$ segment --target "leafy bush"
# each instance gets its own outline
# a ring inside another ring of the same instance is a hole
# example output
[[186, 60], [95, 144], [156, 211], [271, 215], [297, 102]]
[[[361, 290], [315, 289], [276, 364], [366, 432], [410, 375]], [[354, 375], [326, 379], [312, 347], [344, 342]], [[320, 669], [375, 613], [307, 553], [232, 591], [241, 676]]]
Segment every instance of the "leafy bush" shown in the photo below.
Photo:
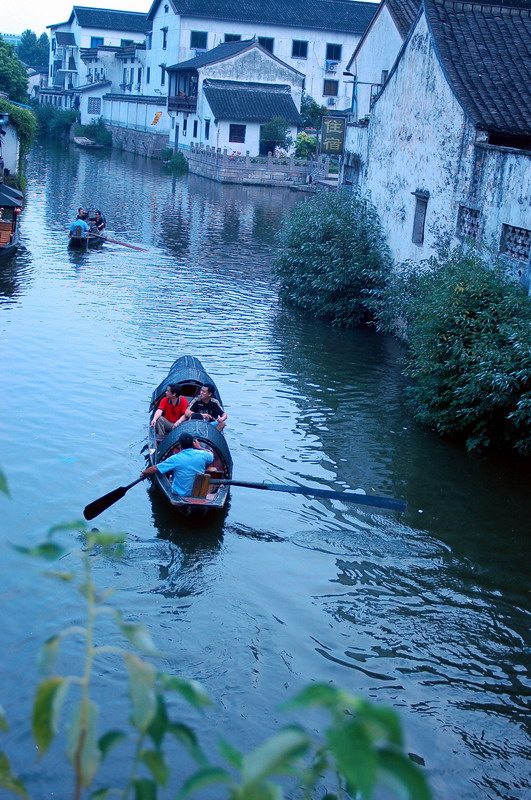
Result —
[[297, 135], [295, 143], [295, 155], [300, 158], [306, 159], [310, 159], [312, 155], [316, 153], [317, 145], [317, 137], [309, 135], [302, 131]]
[[60, 110], [50, 105], [34, 103], [33, 110], [37, 119], [39, 127], [39, 133], [45, 136], [50, 136], [56, 138], [64, 138], [68, 136], [71, 126], [78, 118], [78, 113], [75, 109], [67, 110]]
[[295, 206], [281, 228], [278, 236], [279, 250], [273, 261], [273, 266], [280, 283], [280, 296], [284, 301], [300, 307], [319, 317], [331, 319], [334, 325], [356, 326], [370, 319], [379, 305], [380, 295], [389, 275], [391, 260], [376, 211], [368, 199], [359, 194], [319, 192], [310, 199]]
[[74, 132], [76, 136], [84, 137], [88, 138], [105, 147], [112, 147], [112, 134], [106, 127], [102, 117], [100, 117], [96, 122], [89, 125], [76, 125]]
[[[174, 152], [172, 148], [164, 148], [159, 155], [164, 162], [164, 166], [177, 173], [184, 173], [188, 171], [188, 161], [181, 151]], [[167, 158], [162, 157], [166, 151]]]
[[319, 105], [314, 98], [309, 95], [305, 92], [303, 92], [301, 102], [300, 113], [303, 119], [303, 125], [307, 127], [320, 129], [322, 121], [322, 117], [328, 115], [328, 110], [326, 106]]
[[508, 446], [523, 454], [531, 454], [531, 302], [518, 285], [509, 279], [501, 266], [488, 267], [475, 252], [457, 248], [445, 257], [434, 258], [420, 265], [404, 265], [388, 287], [388, 311], [380, 316], [380, 328], [390, 329], [392, 316], [405, 326], [408, 344], [407, 371], [416, 383], [409, 391], [417, 417], [441, 434], [463, 436], [468, 450], [473, 451], [492, 446]]

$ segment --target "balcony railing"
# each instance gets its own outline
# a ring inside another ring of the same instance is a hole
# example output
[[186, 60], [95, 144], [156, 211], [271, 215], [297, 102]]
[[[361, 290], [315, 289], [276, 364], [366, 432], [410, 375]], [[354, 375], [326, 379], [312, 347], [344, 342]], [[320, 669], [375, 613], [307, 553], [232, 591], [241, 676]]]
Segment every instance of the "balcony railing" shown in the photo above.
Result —
[[197, 96], [170, 96], [168, 99], [168, 110], [171, 111], [192, 113], [196, 111], [197, 105]]

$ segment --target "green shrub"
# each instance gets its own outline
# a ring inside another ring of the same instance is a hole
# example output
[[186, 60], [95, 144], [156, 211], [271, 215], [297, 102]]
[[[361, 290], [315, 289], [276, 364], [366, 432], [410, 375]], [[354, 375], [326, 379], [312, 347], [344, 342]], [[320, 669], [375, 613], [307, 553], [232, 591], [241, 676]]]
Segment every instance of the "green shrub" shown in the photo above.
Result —
[[76, 125], [74, 131], [75, 136], [86, 137], [105, 147], [112, 147], [112, 134], [106, 127], [102, 117], [100, 117], [96, 122], [89, 125]]
[[381, 315], [380, 326], [389, 329], [391, 314], [405, 325], [408, 344], [407, 371], [416, 384], [409, 390], [417, 418], [442, 434], [464, 437], [468, 451], [480, 450], [490, 446], [508, 446], [523, 454], [531, 454], [531, 302], [518, 285], [511, 281], [500, 266], [491, 268], [474, 252], [458, 248], [445, 257], [435, 258], [421, 265], [405, 267], [389, 286], [388, 294], [393, 298], [386, 316]]
[[379, 299], [389, 273], [391, 261], [376, 211], [368, 199], [359, 194], [319, 192], [310, 199], [295, 206], [281, 228], [278, 236], [279, 250], [273, 261], [274, 271], [280, 282], [280, 295], [283, 300], [306, 310], [318, 317], [330, 319], [336, 325], [355, 326], [371, 319], [379, 304]]
[[311, 136], [302, 131], [297, 136], [295, 142], [295, 155], [300, 158], [308, 160], [316, 153], [317, 147], [317, 140], [316, 136]]
[[68, 136], [71, 126], [78, 118], [78, 113], [75, 109], [67, 110], [60, 110], [51, 105], [34, 103], [33, 110], [37, 118], [39, 129], [39, 133], [45, 136], [50, 136], [56, 138], [63, 138]]
[[164, 150], [170, 151], [171, 155], [169, 160], [164, 159], [164, 166], [177, 173], [186, 173], [188, 170], [188, 161], [181, 151], [174, 152], [171, 148], [166, 148], [161, 151], [161, 159]]

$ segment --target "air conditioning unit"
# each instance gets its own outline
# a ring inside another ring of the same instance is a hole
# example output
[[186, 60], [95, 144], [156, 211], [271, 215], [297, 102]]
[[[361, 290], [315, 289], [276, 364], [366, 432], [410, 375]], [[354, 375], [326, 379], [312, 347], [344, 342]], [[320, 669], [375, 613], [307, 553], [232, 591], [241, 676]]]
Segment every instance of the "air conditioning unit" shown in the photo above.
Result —
[[336, 103], [336, 99], [332, 97], [329, 97], [327, 100], [327, 104], [330, 106], [334, 106]]
[[326, 72], [333, 73], [337, 71], [338, 66], [338, 62], [327, 61], [326, 64]]
[[198, 56], [205, 53], [206, 51], [206, 49], [195, 49], [195, 56]]

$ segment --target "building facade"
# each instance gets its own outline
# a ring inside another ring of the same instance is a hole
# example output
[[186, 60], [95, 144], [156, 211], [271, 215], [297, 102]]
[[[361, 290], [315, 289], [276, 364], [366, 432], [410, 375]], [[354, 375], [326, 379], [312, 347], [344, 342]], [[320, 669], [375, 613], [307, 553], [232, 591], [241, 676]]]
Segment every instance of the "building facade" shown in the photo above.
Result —
[[374, 100], [368, 125], [353, 124], [348, 127], [347, 140], [348, 158], [357, 160], [357, 174], [362, 190], [369, 192], [379, 214], [395, 260], [424, 260], [443, 248], [465, 242], [473, 242], [492, 258], [501, 254], [516, 277], [529, 287], [531, 246], [531, 9], [518, 6], [518, 0], [502, 5], [444, 0], [425, 0], [378, 97]]

